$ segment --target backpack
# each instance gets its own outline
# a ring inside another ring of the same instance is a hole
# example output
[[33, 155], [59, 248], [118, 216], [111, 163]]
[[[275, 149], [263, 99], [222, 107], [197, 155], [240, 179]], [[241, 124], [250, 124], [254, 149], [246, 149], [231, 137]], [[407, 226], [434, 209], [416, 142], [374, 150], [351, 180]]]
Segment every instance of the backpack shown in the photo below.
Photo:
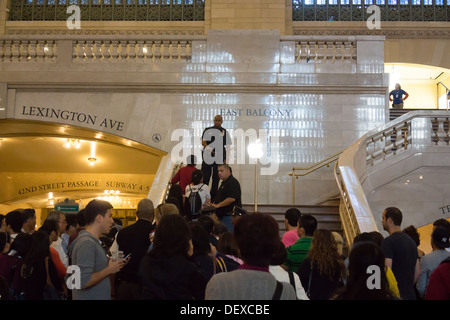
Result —
[[199, 193], [202, 188], [204, 184], [196, 191], [192, 191], [191, 185], [190, 187], [189, 185], [190, 192], [189, 196], [186, 200], [186, 205], [185, 212], [188, 216], [189, 218], [194, 219], [198, 218], [200, 214], [200, 210], [202, 206], [202, 201]]

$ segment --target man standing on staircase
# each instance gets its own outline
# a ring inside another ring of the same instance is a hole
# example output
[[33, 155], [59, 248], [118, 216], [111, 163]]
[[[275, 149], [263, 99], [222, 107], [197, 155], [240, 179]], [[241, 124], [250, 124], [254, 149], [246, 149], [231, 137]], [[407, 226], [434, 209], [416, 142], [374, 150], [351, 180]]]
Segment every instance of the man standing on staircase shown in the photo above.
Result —
[[222, 181], [221, 185], [217, 192], [217, 195], [212, 205], [212, 206], [216, 208], [215, 213], [218, 219], [222, 221], [230, 232], [233, 232], [232, 215], [233, 207], [235, 206], [242, 207], [241, 198], [241, 190], [240, 185], [238, 181], [232, 174], [230, 166], [226, 164], [220, 164], [218, 167], [218, 173], [219, 177]]
[[[393, 101], [392, 108], [395, 109], [403, 109], [403, 101], [407, 99], [409, 95], [406, 91], [402, 90], [400, 84], [396, 82], [395, 86], [395, 90], [392, 90], [389, 94], [389, 99], [392, 103]], [[404, 98], [402, 97], [405, 96]]]
[[211, 199], [214, 200], [217, 190], [219, 182], [218, 169], [218, 165], [227, 163], [229, 148], [231, 141], [228, 131], [222, 127], [223, 119], [221, 115], [216, 115], [214, 119], [214, 126], [206, 128], [203, 132], [201, 141], [204, 148], [202, 152], [203, 161], [202, 163], [201, 170], [203, 173], [203, 182], [209, 186], [210, 179], [212, 174]]

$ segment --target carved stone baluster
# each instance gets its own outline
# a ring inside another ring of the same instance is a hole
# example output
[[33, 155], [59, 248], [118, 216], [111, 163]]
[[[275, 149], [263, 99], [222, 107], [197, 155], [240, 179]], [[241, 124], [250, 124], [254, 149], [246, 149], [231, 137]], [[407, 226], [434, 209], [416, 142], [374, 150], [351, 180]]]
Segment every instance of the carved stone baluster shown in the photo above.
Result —
[[3, 62], [4, 60], [5, 49], [4, 48], [5, 43], [4, 41], [0, 41], [0, 62]]
[[12, 42], [11, 51], [11, 62], [19, 62], [20, 60], [20, 40], [15, 40]]
[[178, 45], [179, 54], [179, 58], [180, 62], [181, 60], [186, 61], [187, 59], [186, 49], [187, 41], [180, 41]]
[[84, 61], [91, 62], [96, 59], [93, 53], [93, 41], [91, 40], [89, 40], [85, 42], [84, 49]]
[[319, 45], [320, 44], [316, 43], [314, 45], [314, 61], [317, 63], [319, 59], [318, 55], [319, 51]]
[[351, 61], [356, 59], [356, 47], [354, 42], [350, 42], [349, 47], [349, 60]]
[[295, 62], [298, 63], [301, 61], [302, 47], [300, 42], [295, 42]]
[[11, 59], [12, 41], [8, 40], [6, 40], [4, 46], [4, 62], [11, 62]]
[[186, 50], [185, 48], [186, 56], [186, 62], [192, 61], [191, 60], [191, 45], [188, 41], [186, 44]]
[[78, 40], [72, 42], [72, 61], [74, 62], [78, 62], [79, 60], [79, 53], [80, 45]]
[[118, 48], [118, 54], [117, 61], [120, 62], [125, 59], [126, 59], [127, 53], [127, 42], [125, 41], [119, 41]]
[[45, 46], [45, 42], [43, 41], [38, 41], [37, 45], [37, 49], [36, 51], [37, 55], [36, 56], [36, 61], [41, 62], [43, 62], [45, 57], [45, 53], [44, 50]]
[[98, 60], [102, 61], [104, 58], [102, 52], [102, 41], [100, 40], [95, 40], [93, 44], [93, 60]]
[[110, 55], [109, 60], [112, 62], [117, 62], [119, 58], [119, 42], [117, 41], [111, 41], [109, 51], [110, 49]]
[[401, 126], [401, 135], [404, 141], [402, 147], [404, 147], [405, 151], [408, 147], [408, 132], [409, 132], [408, 128], [408, 124], [406, 121], [403, 126], [402, 128]]
[[110, 41], [102, 41], [101, 50], [102, 57], [102, 61], [106, 62], [110, 60], [111, 54], [110, 45]]
[[144, 41], [137, 41], [135, 46], [135, 50], [136, 54], [135, 57], [135, 61], [138, 61], [143, 60], [144, 54]]
[[336, 44], [333, 42], [328, 42], [328, 49], [329, 47], [328, 53], [330, 57], [331, 55], [331, 63], [335, 63], [336, 61]]
[[51, 60], [51, 56], [52, 54], [51, 49], [48, 42], [46, 40], [43, 46], [43, 59], [46, 63], [47, 62], [50, 60]]
[[449, 118], [445, 118], [447, 119], [443, 122], [444, 133], [445, 131], [446, 135], [444, 138], [444, 140], [448, 146], [450, 142], [449, 130], [450, 124]]
[[391, 143], [393, 146], [391, 150], [395, 151], [394, 152], [394, 156], [396, 154], [397, 146], [396, 147], [397, 137], [397, 129], [394, 127], [391, 134]]
[[34, 62], [36, 59], [36, 42], [35, 40], [32, 40], [28, 41], [28, 50], [27, 48], [28, 54], [27, 61]]
[[52, 62], [53, 62], [57, 59], [58, 49], [57, 43], [56, 41], [52, 41], [49, 43], [49, 47], [51, 51], [51, 53], [50, 57]]
[[173, 42], [171, 41], [166, 41], [165, 44], [166, 45], [168, 49], [167, 52], [167, 57], [169, 61], [173, 60], [173, 56], [175, 56]]
[[157, 44], [153, 41], [151, 45], [151, 57], [152, 55], [151, 59], [153, 63], [156, 59], [156, 50]]
[[136, 41], [129, 41], [128, 44], [127, 57], [127, 61], [136, 61], [136, 55], [137, 57], [136, 50]]
[[160, 61], [163, 61], [165, 58], [165, 53], [166, 43], [168, 42], [164, 41], [161, 41], [159, 48], [160, 54]]
[[436, 144], [437, 146], [440, 139], [438, 135], [439, 126], [439, 122], [438, 118], [435, 118], [431, 120], [432, 128], [432, 130], [434, 134], [433, 138], [432, 136], [432, 141], [435, 142], [435, 146]]
[[28, 51], [28, 41], [21, 41], [19, 47], [19, 61], [28, 61], [28, 56], [29, 58]]

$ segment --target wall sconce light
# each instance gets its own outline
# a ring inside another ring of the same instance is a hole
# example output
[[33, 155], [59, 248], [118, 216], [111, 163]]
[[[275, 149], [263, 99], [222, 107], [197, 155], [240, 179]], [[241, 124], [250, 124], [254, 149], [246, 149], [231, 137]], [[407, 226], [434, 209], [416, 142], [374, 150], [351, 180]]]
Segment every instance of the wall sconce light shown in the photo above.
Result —
[[91, 157], [88, 158], [89, 163], [91, 166], [95, 166], [94, 165], [97, 160], [97, 158], [91, 156]]
[[64, 142], [64, 147], [69, 148], [73, 147], [72, 146], [76, 148], [76, 149], [80, 149], [81, 145], [81, 143], [79, 139], [69, 139], [69, 137], [65, 143]]

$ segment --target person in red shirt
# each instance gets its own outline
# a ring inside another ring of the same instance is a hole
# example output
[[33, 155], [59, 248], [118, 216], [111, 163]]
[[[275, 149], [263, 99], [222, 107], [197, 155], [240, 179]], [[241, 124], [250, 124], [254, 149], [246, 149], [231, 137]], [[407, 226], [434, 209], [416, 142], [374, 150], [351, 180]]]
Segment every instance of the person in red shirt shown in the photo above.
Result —
[[190, 184], [192, 180], [192, 174], [196, 169], [196, 159], [194, 155], [190, 155], [187, 159], [187, 166], [180, 168], [172, 179], [171, 182], [172, 185], [178, 183], [180, 186], [184, 196], [186, 186]]
[[431, 273], [427, 287], [426, 291], [425, 300], [450, 300], [450, 257], [439, 264], [439, 266]]

